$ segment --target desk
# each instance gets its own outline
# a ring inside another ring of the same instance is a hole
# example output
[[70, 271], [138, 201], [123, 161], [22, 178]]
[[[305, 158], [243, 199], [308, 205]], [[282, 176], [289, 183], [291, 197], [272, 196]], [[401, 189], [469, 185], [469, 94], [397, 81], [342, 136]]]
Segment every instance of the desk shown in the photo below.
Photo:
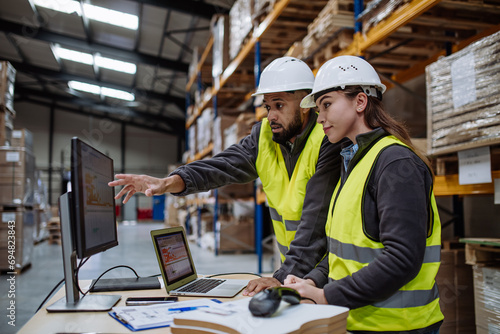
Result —
[[[43, 334], [68, 333], [133, 333], [131, 331], [114, 319], [106, 312], [74, 312], [52, 313], [47, 312], [46, 307], [53, 304], [56, 301], [64, 297], [64, 286], [43, 306], [21, 329], [17, 334], [22, 334], [45, 333]], [[108, 292], [104, 292], [100, 294], [118, 294], [122, 296], [121, 300], [114, 306], [125, 306], [125, 301], [127, 297], [167, 296], [166, 290], [163, 288], [151, 290], [139, 290]], [[165, 327], [138, 332], [141, 333], [153, 334], [160, 333], [170, 333], [170, 327]], [[222, 277], [232, 279], [255, 279], [256, 277], [252, 275], [230, 275]], [[247, 297], [242, 296], [240, 292], [235, 298], [218, 298], [223, 302]], [[85, 287], [90, 285], [91, 281], [80, 281], [81, 287]], [[193, 297], [179, 297], [179, 301], [194, 299], [198, 299]]]

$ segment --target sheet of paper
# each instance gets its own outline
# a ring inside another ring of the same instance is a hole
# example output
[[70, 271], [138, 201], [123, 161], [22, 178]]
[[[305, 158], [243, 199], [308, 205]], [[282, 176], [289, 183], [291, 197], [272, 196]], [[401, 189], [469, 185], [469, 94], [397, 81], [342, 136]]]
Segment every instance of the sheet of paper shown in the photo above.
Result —
[[462, 185], [471, 184], [490, 183], [492, 182], [491, 169], [491, 163], [490, 148], [489, 147], [482, 147], [458, 152], [459, 172], [459, 184]]
[[191, 300], [165, 304], [157, 304], [145, 306], [128, 306], [114, 307], [112, 310], [116, 315], [119, 320], [129, 325], [135, 329], [143, 329], [162, 326], [168, 326], [172, 324], [174, 315], [181, 313], [181, 311], [171, 311], [170, 309], [175, 308], [198, 307], [211, 307], [218, 306], [220, 303], [211, 299], [203, 298]]
[[455, 60], [451, 65], [452, 93], [454, 108], [458, 108], [469, 103], [476, 101], [475, 68], [475, 58], [473, 53], [469, 53]]

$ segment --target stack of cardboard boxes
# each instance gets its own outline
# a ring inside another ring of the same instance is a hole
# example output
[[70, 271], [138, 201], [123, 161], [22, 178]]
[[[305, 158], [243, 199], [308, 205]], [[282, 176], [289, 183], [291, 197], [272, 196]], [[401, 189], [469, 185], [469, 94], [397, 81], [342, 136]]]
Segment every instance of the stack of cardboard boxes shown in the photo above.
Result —
[[15, 116], [15, 112], [13, 107], [14, 93], [14, 87], [16, 72], [12, 65], [6, 61], [0, 61], [0, 146], [9, 145], [12, 138], [13, 124]]
[[9, 62], [4, 61], [0, 63], [0, 111], [2, 123], [0, 129], [0, 218], [0, 251], [4, 254], [14, 255], [9, 258], [5, 256], [0, 257], [0, 271], [21, 271], [30, 265], [35, 236], [36, 216], [35, 206], [39, 200], [35, 195], [35, 191], [38, 187], [35, 175], [35, 158], [33, 154], [33, 135], [27, 130], [14, 130], [14, 122], [15, 112], [13, 107], [15, 75], [16, 71]]

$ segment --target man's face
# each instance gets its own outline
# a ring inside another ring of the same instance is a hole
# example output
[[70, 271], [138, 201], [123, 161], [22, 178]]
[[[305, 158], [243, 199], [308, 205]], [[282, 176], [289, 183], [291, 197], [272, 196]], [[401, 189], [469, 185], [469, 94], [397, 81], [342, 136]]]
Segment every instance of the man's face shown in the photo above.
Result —
[[268, 118], [273, 134], [272, 140], [280, 144], [285, 144], [287, 141], [294, 142], [296, 136], [302, 131], [305, 126], [305, 114], [301, 111], [300, 102], [305, 94], [298, 92], [293, 93], [283, 92], [274, 93], [264, 94], [263, 105], [268, 112]]

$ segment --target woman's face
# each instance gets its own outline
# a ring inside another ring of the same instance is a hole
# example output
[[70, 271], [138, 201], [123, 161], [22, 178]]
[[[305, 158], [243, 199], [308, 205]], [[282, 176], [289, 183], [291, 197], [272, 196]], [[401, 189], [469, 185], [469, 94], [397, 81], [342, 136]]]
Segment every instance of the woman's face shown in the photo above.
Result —
[[341, 92], [337, 91], [333, 91], [320, 96], [316, 101], [319, 112], [317, 122], [323, 125], [323, 129], [330, 142], [335, 143], [346, 137], [348, 137], [354, 144], [356, 135], [362, 132], [359, 126], [363, 124], [363, 114], [360, 109], [361, 108], [358, 102], [358, 97], [351, 101]]

